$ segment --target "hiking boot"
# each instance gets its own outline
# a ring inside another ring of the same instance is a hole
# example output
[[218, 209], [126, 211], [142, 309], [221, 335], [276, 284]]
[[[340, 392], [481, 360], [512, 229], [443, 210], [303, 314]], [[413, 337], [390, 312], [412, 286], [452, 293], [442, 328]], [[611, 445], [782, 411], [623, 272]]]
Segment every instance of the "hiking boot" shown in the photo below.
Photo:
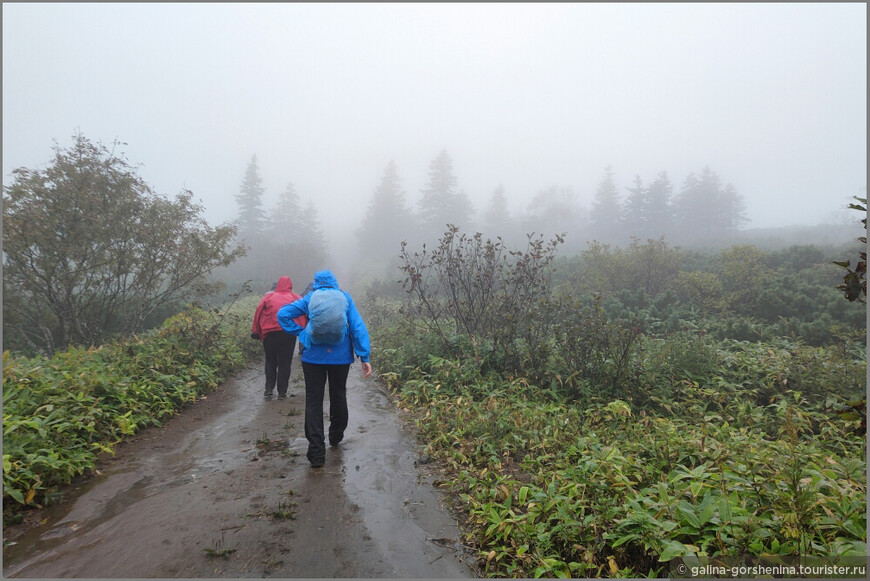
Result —
[[277, 399], [286, 399], [287, 395], [286, 393], [279, 393], [277, 397], [279, 398]]
[[320, 468], [324, 466], [325, 462], [325, 460], [320, 459], [322, 460], [319, 460], [311, 461], [310, 464], [312, 468]]
[[273, 394], [272, 391], [265, 391], [263, 395], [264, 397], [268, 399], [272, 397]]

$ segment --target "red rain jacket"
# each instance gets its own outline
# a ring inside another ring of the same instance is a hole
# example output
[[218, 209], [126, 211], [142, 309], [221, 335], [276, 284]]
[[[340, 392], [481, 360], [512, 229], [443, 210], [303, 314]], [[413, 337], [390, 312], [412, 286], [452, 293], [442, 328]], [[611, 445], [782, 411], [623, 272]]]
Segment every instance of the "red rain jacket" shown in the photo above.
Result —
[[[284, 332], [277, 320], [277, 313], [280, 308], [303, 297], [292, 291], [292, 282], [289, 276], [283, 276], [278, 279], [276, 289], [264, 295], [255, 312], [251, 332], [257, 334], [262, 341], [267, 333], [278, 331]], [[308, 324], [307, 317], [303, 315], [293, 320], [302, 327]]]

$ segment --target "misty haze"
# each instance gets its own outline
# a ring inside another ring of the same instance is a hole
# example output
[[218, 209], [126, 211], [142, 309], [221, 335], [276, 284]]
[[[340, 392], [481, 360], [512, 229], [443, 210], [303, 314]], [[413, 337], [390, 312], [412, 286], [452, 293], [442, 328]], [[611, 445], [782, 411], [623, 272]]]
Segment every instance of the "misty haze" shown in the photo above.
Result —
[[[264, 413], [266, 402], [248, 402], [266, 349], [249, 329], [257, 303], [285, 276], [298, 296], [310, 292], [315, 273], [329, 269], [354, 300], [371, 333], [375, 378], [353, 385], [383, 395], [414, 418], [422, 458], [445, 472], [462, 532], [447, 544], [467, 556], [469, 576], [664, 576], [712, 557], [813, 555], [832, 565], [866, 555], [866, 5], [857, 3], [559, 3], [449, 4], [141, 3], [3, 3], [3, 212], [4, 526], [4, 539], [21, 539], [3, 574], [52, 574], [41, 543], [26, 544], [45, 508], [65, 497], [74, 478], [94, 476], [115, 445], [216, 393], [229, 406]], [[136, 561], [115, 573], [146, 576], [330, 576], [330, 572], [279, 559], [251, 540], [223, 569], [201, 555], [158, 569]], [[295, 463], [292, 437], [282, 432], [272, 450], [266, 434], [256, 443], [295, 478], [308, 478]], [[340, 576], [392, 576], [409, 564], [384, 551], [391, 568], [339, 568]], [[106, 575], [70, 553], [73, 570], [86, 577]], [[272, 414], [278, 430], [302, 430]], [[368, 524], [371, 543], [391, 544]], [[367, 445], [363, 428], [351, 445]]]
[[[385, 217], [367, 215], [396, 209], [371, 207], [378, 187], [394, 187], [411, 213], [424, 214], [433, 162], [445, 153], [454, 182], [442, 186], [458, 196], [455, 221], [482, 231], [504, 217], [513, 217], [519, 231], [568, 232], [567, 246], [579, 249], [602, 233], [586, 228], [599, 210], [637, 212], [644, 196], [674, 204], [706, 170], [715, 182], [701, 200], [718, 190], [736, 205], [727, 212], [731, 229], [745, 230], [800, 225], [856, 223], [845, 209], [866, 185], [866, 38], [859, 6], [789, 5], [465, 5], [127, 4], [4, 4], [3, 175], [8, 186], [13, 168], [46, 166], [54, 141], [67, 148], [74, 132], [109, 146], [115, 139], [146, 182], [161, 196], [190, 189], [212, 225], [239, 219], [239, 195], [251, 158], [256, 155], [263, 220], [293, 220], [277, 215], [290, 188], [322, 237], [332, 265], [353, 278], [372, 268], [360, 265], [358, 229]], [[689, 225], [676, 214], [675, 230], [626, 227], [609, 241], [625, 243], [629, 236], [665, 235], [678, 244], [708, 230], [702, 214]], [[396, 255], [399, 243], [384, 240], [383, 251]], [[649, 197], [634, 190], [661, 187]]]

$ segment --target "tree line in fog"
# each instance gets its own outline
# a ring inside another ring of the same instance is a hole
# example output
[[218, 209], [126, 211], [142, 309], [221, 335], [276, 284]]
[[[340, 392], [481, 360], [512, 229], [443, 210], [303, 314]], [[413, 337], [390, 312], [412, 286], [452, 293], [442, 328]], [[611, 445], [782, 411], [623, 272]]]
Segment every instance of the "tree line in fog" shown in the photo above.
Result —
[[[463, 231], [480, 232], [489, 237], [499, 236], [509, 244], [523, 244], [530, 233], [566, 233], [566, 251], [578, 251], [594, 240], [608, 244], [626, 245], [634, 238], [644, 239], [664, 237], [679, 244], [724, 238], [749, 222], [743, 198], [732, 184], [726, 183], [709, 166], [689, 175], [679, 184], [674, 184], [667, 171], [662, 171], [647, 183], [637, 174], [630, 186], [619, 188], [610, 165], [605, 168], [589, 207], [581, 205], [572, 189], [554, 186], [537, 192], [520, 211], [510, 211], [506, 186], [500, 185], [493, 190], [483, 208], [475, 208], [467, 192], [460, 187], [449, 152], [445, 148], [430, 162], [427, 181], [421, 187], [415, 204], [409, 199], [397, 164], [391, 159], [369, 197], [364, 218], [354, 231], [356, 244], [355, 256], [380, 263], [387, 262], [398, 255], [403, 240], [412, 248], [435, 243], [444, 232], [447, 224], [453, 224]], [[280, 245], [289, 252], [303, 248], [317, 260], [327, 259], [328, 251], [317, 213], [311, 201], [303, 208], [292, 184], [281, 194], [277, 205], [267, 213], [262, 202], [263, 189], [254, 156], [250, 162], [237, 198], [239, 206], [239, 237], [268, 248]], [[305, 269], [300, 263], [303, 259], [285, 254], [285, 258]]]

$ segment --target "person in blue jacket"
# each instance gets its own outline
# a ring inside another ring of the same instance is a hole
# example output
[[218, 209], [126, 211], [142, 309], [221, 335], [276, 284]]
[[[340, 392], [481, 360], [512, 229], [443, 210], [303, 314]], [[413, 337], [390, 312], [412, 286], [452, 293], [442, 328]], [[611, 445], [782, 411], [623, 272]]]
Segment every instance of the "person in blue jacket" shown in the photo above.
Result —
[[306, 390], [305, 435], [308, 442], [307, 457], [312, 467], [324, 466], [326, 451], [324, 434], [323, 405], [325, 386], [328, 380], [330, 400], [328, 438], [330, 446], [339, 446], [348, 423], [346, 384], [350, 366], [357, 356], [361, 359], [364, 377], [370, 377], [372, 370], [370, 362], [370, 340], [366, 326], [349, 293], [340, 291], [346, 298], [347, 332], [338, 344], [321, 344], [312, 339], [312, 320], [304, 328], [293, 320], [302, 315], [309, 315], [311, 301], [322, 288], [340, 290], [338, 283], [331, 271], [323, 270], [315, 274], [312, 292], [280, 309], [277, 315], [278, 322], [285, 332], [295, 335], [304, 347], [301, 358]]

